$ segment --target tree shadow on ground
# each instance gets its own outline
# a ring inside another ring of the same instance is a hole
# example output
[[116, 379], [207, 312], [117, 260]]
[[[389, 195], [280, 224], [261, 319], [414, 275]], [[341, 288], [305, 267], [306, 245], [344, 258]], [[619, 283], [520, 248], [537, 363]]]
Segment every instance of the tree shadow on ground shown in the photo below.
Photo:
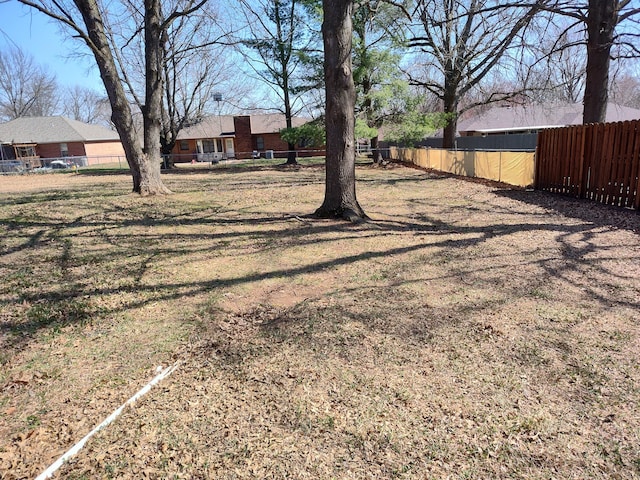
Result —
[[[490, 198], [472, 206], [462, 203], [448, 205], [419, 191], [413, 199], [401, 199], [407, 208], [402, 215], [378, 205], [381, 217], [357, 225], [290, 214], [273, 214], [273, 209], [226, 204], [206, 205], [200, 199], [187, 207], [146, 202], [108, 205], [81, 213], [0, 218], [3, 283], [0, 287], [0, 340], [4, 357], [63, 328], [106, 321], [99, 334], [109, 338], [109, 320], [130, 316], [133, 310], [149, 306], [152, 315], [167, 316], [174, 325], [202, 322], [194, 350], [182, 354], [199, 369], [199, 361], [213, 368], [201, 368], [202, 383], [223, 373], [243, 387], [267, 384], [283, 392], [279, 405], [289, 409], [292, 393], [254, 369], [288, 349], [300, 357], [300, 368], [291, 379], [285, 361], [266, 373], [290, 382], [323, 380], [330, 394], [333, 383], [356, 383], [343, 389], [344, 403], [353, 413], [367, 410], [351, 403], [350, 393], [373, 405], [385, 395], [394, 395], [391, 385], [399, 373], [408, 373], [406, 382], [424, 378], [423, 393], [438, 369], [444, 372], [435, 388], [448, 387], [473, 403], [471, 413], [484, 413], [482, 403], [493, 402], [492, 391], [526, 403], [530, 392], [545, 395], [558, 384], [552, 377], [567, 381], [558, 388], [573, 412], [592, 405], [602, 393], [588, 384], [599, 382], [602, 374], [595, 364], [606, 356], [589, 357], [586, 334], [576, 339], [575, 319], [546, 319], [535, 311], [525, 319], [539, 320], [528, 324], [518, 316], [531, 312], [507, 311], [509, 328], [520, 329], [521, 335], [501, 330], [493, 312], [523, 299], [527, 308], [552, 309], [552, 290], [559, 287], [580, 291], [595, 317], [610, 307], [619, 312], [638, 311], [638, 299], [607, 292], [634, 284], [623, 270], [609, 271], [608, 262], [639, 264], [637, 250], [626, 255], [624, 245], [602, 246], [595, 239], [609, 223], [596, 223], [583, 214], [577, 222], [550, 206], [528, 214], [519, 198], [493, 206]], [[285, 289], [296, 289], [298, 280], [308, 280], [310, 294], [286, 308], [261, 300], [242, 310], [228, 308], [217, 301], [231, 290], [251, 292], [262, 282]], [[199, 278], [174, 273], [183, 267], [216, 256], [228, 261], [218, 270], [213, 262]], [[303, 261], [279, 264], [276, 258], [319, 245], [332, 255], [314, 255]], [[406, 186], [423, 178], [412, 176], [371, 180], [369, 184]], [[247, 250], [266, 256], [249, 271], [236, 269]], [[520, 253], [508, 248], [513, 235], [533, 239]], [[486, 223], [465, 223], [464, 214], [492, 211]], [[366, 377], [375, 366], [383, 370], [373, 393]], [[413, 406], [401, 395], [390, 409], [408, 413]], [[460, 417], [436, 405], [435, 416], [446, 421]], [[507, 403], [488, 413], [522, 415]], [[184, 308], [185, 316], [168, 316], [165, 308], [170, 304]], [[495, 432], [496, 439], [510, 442], [520, 431]], [[495, 417], [482, 418], [466, 431], [475, 434], [484, 420], [493, 426]], [[431, 437], [433, 429], [410, 428], [411, 435]], [[231, 184], [248, 189], [252, 180], [240, 177]], [[465, 375], [481, 365], [486, 363], [485, 376]], [[536, 380], [547, 375], [545, 387], [536, 390]], [[431, 420], [418, 413], [415, 426]], [[161, 261], [170, 258], [175, 260], [168, 271]], [[515, 385], [508, 382], [523, 375], [529, 378]], [[633, 376], [620, 386], [631, 391]], [[196, 299], [192, 309], [183, 306], [188, 298]], [[442, 363], [433, 362], [429, 352], [438, 354]], [[307, 359], [317, 361], [319, 368], [308, 366]], [[537, 459], [524, 459], [526, 469]], [[350, 376], [354, 371], [361, 377], [354, 382]], [[318, 277], [332, 285], [318, 285]], [[116, 353], [127, 347], [115, 345]], [[261, 189], [270, 182], [261, 179]], [[334, 240], [344, 241], [338, 249]], [[368, 278], [353, 280], [355, 274]], [[523, 254], [515, 263], [511, 257]]]
[[[473, 205], [438, 204], [436, 199], [429, 197], [406, 200], [416, 213], [387, 220], [370, 220], [359, 225], [315, 219], [305, 215], [274, 215], [268, 212], [238, 210], [232, 205], [193, 206], [176, 212], [164, 211], [143, 202], [126, 207], [118, 204], [104, 206], [97, 212], [56, 219], [41, 215], [0, 219], [4, 237], [0, 253], [5, 258], [18, 254], [26, 255], [24, 260], [6, 268], [9, 280], [4, 287], [9, 303], [53, 304], [52, 314], [2, 321], [2, 332], [28, 332], [22, 336], [14, 336], [12, 342], [27, 340], [40, 329], [87, 320], [94, 312], [85, 303], [86, 298], [126, 293], [133, 298], [113, 308], [96, 312], [103, 316], [141, 307], [155, 301], [167, 301], [266, 280], [287, 279], [371, 261], [380, 261], [431, 250], [435, 259], [474, 248], [514, 234], [556, 232], [559, 252], [526, 263], [536, 263], [547, 275], [572, 283], [581, 282], [574, 276], [589, 267], [605, 274], [604, 259], [594, 262], [588, 258], [597, 249], [592, 242], [594, 227], [611, 226], [639, 231], [640, 218], [636, 213], [598, 205], [586, 212], [575, 205], [578, 200], [536, 192], [499, 189], [495, 195], [542, 207], [539, 214], [523, 213], [517, 206]], [[177, 282], [171, 279], [159, 285], [145, 284], [144, 279], [157, 261], [170, 256], [176, 259], [176, 266], [203, 252], [231, 252], [237, 242], [248, 239], [256, 252], [270, 253], [285, 249], [330, 243], [337, 238], [348, 241], [387, 239], [394, 235], [405, 240], [405, 244], [373, 251], [364, 251], [325, 261], [318, 259], [294, 268], [273, 269], [263, 264], [256, 273], [193, 282]], [[12, 195], [7, 201], [13, 204], [29, 204], [52, 200], [82, 201], [95, 193], [76, 190], [33, 194]], [[447, 212], [474, 213], [474, 209], [496, 212], [505, 217], [486, 225], [464, 225], [451, 219]], [[31, 279], [31, 289], [19, 286], [38, 258], [58, 271], [58, 285], [45, 276]], [[364, 180], [373, 185], [400, 185], [424, 182], [424, 176], [398, 174], [392, 169], [388, 177]], [[97, 287], [73, 270], [83, 264], [96, 271], [107, 267], [110, 276], [107, 286]], [[272, 178], [240, 177], [229, 186], [233, 191], [272, 187]], [[321, 183], [321, 178], [295, 174], [278, 183], [292, 187], [304, 183]], [[479, 273], [463, 264], [447, 274], [453, 278]], [[580, 218], [583, 224], [566, 224], [548, 214]], [[611, 301], [605, 295], [585, 282], [585, 286], [601, 302]], [[70, 320], [63, 319], [63, 313], [75, 308], [75, 302], [81, 302], [80, 314], [66, 315]], [[449, 176], [426, 173], [428, 182], [445, 179]], [[484, 267], [485, 273], [505, 268], [496, 264]], [[84, 245], [100, 245], [97, 250], [85, 254]], [[229, 170], [233, 173], [248, 173], [244, 167]], [[350, 292], [348, 285], [337, 285], [335, 289]], [[274, 170], [270, 167], [259, 167], [255, 171]], [[102, 196], [115, 195], [107, 191]], [[299, 169], [318, 169], [314, 166]], [[416, 281], [430, 281], [426, 277]]]
[[[499, 223], [483, 226], [464, 226], [450, 223], [443, 217], [415, 214], [409, 219], [369, 221], [357, 226], [342, 222], [320, 221], [294, 216], [272, 216], [258, 213], [229, 216], [226, 209], [203, 209], [182, 214], [145, 213], [144, 208], [124, 220], [117, 206], [97, 216], [78, 217], [65, 222], [44, 219], [26, 219], [17, 224], [11, 220], [4, 220], [5, 240], [17, 245], [2, 249], [3, 256], [25, 251], [31, 259], [40, 250], [56, 245], [52, 267], [60, 273], [59, 285], [47, 286], [48, 278], [33, 278], [31, 284], [42, 284], [41, 288], [11, 292], [14, 299], [6, 303], [25, 303], [37, 307], [35, 314], [28, 310], [25, 319], [2, 321], [1, 332], [12, 337], [9, 345], [16, 347], [42, 329], [86, 321], [94, 314], [109, 315], [144, 306], [152, 302], [177, 300], [182, 297], [220, 291], [245, 284], [267, 280], [287, 279], [371, 261], [385, 261], [408, 254], [418, 254], [422, 251], [433, 251], [435, 256], [467, 251], [493, 240], [524, 232], [556, 232], [561, 253], [532, 261], [550, 276], [576, 283], [571, 273], [580, 272], [583, 268], [604, 269], [598, 262], [584, 260], [595, 248], [591, 243], [593, 224], [564, 225], [560, 223]], [[332, 241], [337, 237], [354, 241], [409, 234], [411, 244], [352, 254], [345, 254], [336, 259], [311, 261], [298, 267], [274, 269], [264, 264], [257, 273], [194, 282], [169, 280], [159, 284], [144, 284], [143, 278], [157, 259], [173, 256], [179, 266], [181, 258], [188, 263], [190, 255], [232, 247], [235, 241], [250, 238], [255, 251], [266, 252]], [[107, 265], [112, 286], [96, 287], [70, 268], [84, 263], [97, 271]], [[94, 311], [84, 299], [126, 293], [130, 299], [108, 310]], [[97, 241], [105, 246], [85, 257], [78, 246]], [[28, 265], [12, 265], [8, 277], [15, 280]], [[463, 267], [448, 273], [453, 277], [467, 276], [477, 272]], [[585, 281], [584, 287], [592, 289], [593, 296], [603, 302], [612, 301]], [[134, 233], [129, 230], [163, 226], [163, 233], [148, 232]], [[211, 228], [211, 233], [194, 233], [183, 230], [191, 226]], [[487, 272], [504, 268], [498, 264], [485, 266]], [[348, 291], [348, 285], [336, 285], [336, 291]], [[580, 237], [583, 246], [574, 246], [576, 235]], [[424, 278], [418, 281], [427, 282], [434, 279]], [[626, 302], [631, 308], [638, 305]]]
[[[630, 230], [640, 235], [640, 211], [611, 206], [584, 199], [579, 199], [563, 195], [540, 191], [522, 190], [504, 190], [497, 190], [493, 193], [499, 196], [538, 206], [544, 209], [550, 214], [557, 214], [582, 220], [596, 226], [617, 228]], [[585, 209], [586, 204], [589, 208]]]

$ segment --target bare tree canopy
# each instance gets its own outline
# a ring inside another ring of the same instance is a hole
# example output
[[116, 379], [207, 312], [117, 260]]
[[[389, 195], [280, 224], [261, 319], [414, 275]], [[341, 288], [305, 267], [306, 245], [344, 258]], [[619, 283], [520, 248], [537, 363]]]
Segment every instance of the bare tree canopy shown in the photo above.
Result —
[[[208, 44], [214, 39], [220, 38], [221, 33], [210, 28], [202, 28], [203, 25], [213, 26], [214, 22], [186, 17], [182, 17], [174, 26], [168, 34], [163, 53], [164, 86], [161, 140], [161, 147], [163, 154], [171, 153], [180, 132], [186, 125], [202, 120], [206, 115], [212, 113], [214, 108], [214, 93], [222, 91], [231, 96], [241, 93], [238, 82], [233, 82], [234, 72], [229, 56], [217, 45], [210, 45], [204, 48], [193, 48], [194, 45]], [[194, 20], [199, 20], [193, 25]]]
[[55, 76], [36, 63], [32, 56], [17, 47], [14, 47], [0, 53], [0, 120], [8, 120], [28, 116], [45, 116], [52, 115], [56, 110], [58, 103], [58, 87]]
[[[145, 0], [142, 6], [124, 0], [103, 5], [99, 0], [76, 0], [72, 3], [55, 0], [18, 0], [23, 4], [31, 7], [60, 22], [73, 36], [82, 40], [94, 56], [111, 105], [113, 123], [120, 136], [132, 175], [134, 192], [144, 195], [152, 195], [170, 193], [163, 184], [160, 175], [161, 160], [160, 153], [160, 138], [162, 119], [162, 97], [164, 82], [162, 64], [163, 58], [163, 47], [167, 39], [167, 32], [176, 20], [189, 15], [203, 7], [207, 0], [176, 0], [170, 4], [159, 0]], [[145, 93], [142, 111], [144, 140], [142, 148], [136, 131], [130, 102], [122, 79], [126, 73], [119, 69], [117, 58], [122, 46], [115, 44], [109, 27], [136, 20], [129, 13], [130, 8], [140, 8], [143, 21], [135, 27], [135, 34], [144, 33], [144, 47]]]
[[100, 124], [111, 127], [110, 119], [111, 113], [108, 100], [104, 95], [90, 88], [75, 85], [66, 89], [63, 96], [62, 114], [72, 119], [91, 124]]
[[628, 70], [623, 70], [616, 72], [615, 80], [612, 84], [612, 90], [611, 95], [615, 103], [633, 108], [640, 109], [640, 73], [637, 68], [636, 71]]
[[[208, 4], [189, 15], [180, 16], [167, 26], [162, 38], [160, 49], [161, 77], [163, 82], [160, 145], [163, 154], [170, 154], [176, 142], [178, 135], [185, 125], [197, 122], [214, 110], [214, 92], [224, 91], [228, 94], [241, 94], [242, 82], [238, 82], [233, 70], [232, 58], [222, 48], [226, 34], [218, 24], [218, 15]], [[140, 34], [140, 27], [145, 21], [145, 12], [129, 2], [122, 14], [135, 21], [127, 21], [113, 14], [107, 19], [110, 42], [119, 47], [115, 52], [115, 58], [128, 94], [139, 110], [143, 111], [146, 104], [146, 64], [145, 60], [146, 38]]]
[[640, 58], [640, 49], [637, 41], [640, 34], [638, 19], [640, 15], [640, 7], [631, 0], [583, 0], [579, 1], [557, 0], [545, 0], [545, 9], [554, 14], [566, 17], [573, 20], [573, 26], [584, 28], [587, 57], [584, 93], [584, 102], [583, 123], [604, 122], [606, 117], [606, 108], [609, 96], [609, 81], [611, 58]]
[[[457, 126], [457, 118], [461, 112], [477, 105], [472, 103], [461, 109], [461, 100], [496, 68], [511, 49], [519, 46], [524, 31], [539, 10], [537, 5], [501, 7], [499, 1], [467, 0], [419, 0], [415, 10], [422, 24], [423, 34], [416, 35], [411, 41], [411, 45], [420, 49], [424, 54], [423, 70], [428, 76], [421, 78], [412, 73], [412, 83], [422, 86], [437, 96], [443, 103], [444, 113], [450, 116], [450, 121], [444, 130], [443, 147], [453, 148]], [[513, 94], [509, 92], [502, 95], [493, 94], [486, 98], [482, 99], [481, 103], [499, 100]]]

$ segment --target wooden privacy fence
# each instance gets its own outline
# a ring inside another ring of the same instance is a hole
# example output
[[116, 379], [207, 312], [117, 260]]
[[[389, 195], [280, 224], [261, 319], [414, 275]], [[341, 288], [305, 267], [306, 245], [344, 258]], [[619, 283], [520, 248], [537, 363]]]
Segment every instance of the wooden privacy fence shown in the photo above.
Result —
[[536, 189], [570, 195], [620, 207], [640, 209], [640, 120], [622, 122], [582, 125], [543, 130], [539, 133], [536, 160]]
[[469, 177], [482, 178], [524, 187], [533, 185], [534, 179], [534, 152], [478, 151], [455, 151], [431, 148], [421, 148], [415, 149], [390, 147], [390, 159], [397, 160], [410, 163], [422, 167]]

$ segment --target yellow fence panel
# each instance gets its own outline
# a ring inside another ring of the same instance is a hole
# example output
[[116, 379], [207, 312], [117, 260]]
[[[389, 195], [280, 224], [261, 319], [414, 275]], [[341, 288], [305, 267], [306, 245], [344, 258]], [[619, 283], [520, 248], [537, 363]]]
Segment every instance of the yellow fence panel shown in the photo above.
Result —
[[453, 173], [455, 162], [456, 161], [455, 152], [449, 151], [441, 151], [441, 170], [449, 173]]
[[495, 181], [501, 181], [501, 172], [502, 152], [487, 152], [479, 151], [477, 152], [466, 152], [474, 154], [475, 173], [475, 177], [487, 179]]
[[509, 184], [523, 186], [531, 186], [534, 182], [535, 160], [534, 161], [535, 156], [533, 153], [521, 152], [508, 152], [511, 154], [504, 159], [503, 158], [502, 166], [501, 181]]
[[464, 176], [481, 178], [524, 187], [533, 185], [535, 166], [535, 154], [531, 152], [499, 152], [477, 151], [454, 151], [439, 149], [407, 149], [395, 147], [390, 147], [390, 159], [411, 163], [421, 167]]

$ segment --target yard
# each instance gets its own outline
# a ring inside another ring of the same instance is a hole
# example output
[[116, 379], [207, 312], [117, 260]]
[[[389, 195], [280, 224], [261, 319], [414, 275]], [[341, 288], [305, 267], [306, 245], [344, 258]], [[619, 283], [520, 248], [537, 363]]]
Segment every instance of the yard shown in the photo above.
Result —
[[303, 479], [640, 478], [640, 214], [535, 192], [504, 189], [402, 167], [358, 167], [358, 198], [372, 221], [355, 225], [305, 217], [322, 203], [324, 172], [318, 165], [295, 169], [259, 168], [172, 172], [162, 177], [175, 194], [165, 198], [140, 198], [130, 194], [131, 178], [122, 174], [65, 174], [0, 177], [0, 279], [0, 479], [34, 478], [165, 367], [178, 362], [176, 371], [98, 434], [54, 476], [69, 479], [118, 478]]

